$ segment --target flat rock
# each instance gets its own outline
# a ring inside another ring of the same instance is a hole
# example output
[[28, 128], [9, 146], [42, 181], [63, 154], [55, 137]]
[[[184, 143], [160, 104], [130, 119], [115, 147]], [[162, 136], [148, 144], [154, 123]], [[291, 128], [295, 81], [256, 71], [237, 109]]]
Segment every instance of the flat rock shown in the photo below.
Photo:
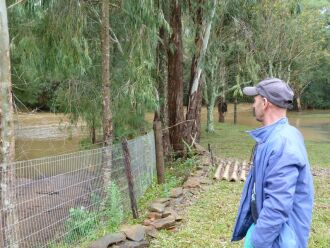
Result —
[[146, 241], [141, 241], [139, 242], [126, 240], [126, 241], [120, 243], [115, 245], [111, 246], [111, 248], [144, 248], [149, 246], [149, 243]]
[[205, 171], [201, 170], [199, 170], [195, 172], [195, 176], [198, 177], [204, 176], [206, 174]]
[[200, 154], [208, 154], [209, 152], [203, 147], [199, 144], [198, 143], [194, 143], [194, 147], [197, 153]]
[[208, 184], [206, 185], [212, 184], [212, 180], [208, 178], [200, 178], [200, 183], [203, 184]]
[[179, 187], [171, 189], [170, 196], [172, 198], [176, 198], [180, 197], [183, 193], [183, 189], [182, 187]]
[[143, 240], [145, 236], [145, 230], [142, 225], [137, 224], [139, 225], [125, 226], [121, 227], [120, 231], [121, 231], [126, 234], [127, 239], [138, 242]]
[[151, 220], [150, 219], [146, 219], [145, 221], [144, 219], [143, 225], [148, 226], [151, 224]]
[[159, 198], [155, 200], [154, 203], [160, 203], [166, 205], [164, 206], [168, 206], [170, 203], [170, 198]]
[[189, 177], [185, 183], [184, 182], [183, 188], [193, 188], [200, 187], [200, 182], [199, 178], [195, 177]]
[[151, 225], [155, 227], [157, 230], [162, 229], [173, 227], [175, 224], [175, 217], [171, 215], [169, 216], [168, 217], [157, 220], [151, 222]]
[[149, 225], [151, 226], [144, 226], [145, 231], [147, 235], [153, 238], [157, 238], [158, 234], [158, 233], [157, 229], [153, 226]]
[[165, 204], [157, 202], [153, 202], [153, 204], [152, 202], [149, 208], [149, 211], [154, 212], [162, 213], [163, 212], [165, 208]]
[[174, 217], [176, 221], [178, 221], [182, 220], [182, 217], [180, 216], [179, 215], [176, 211], [171, 208], [165, 208], [165, 210], [163, 214], [163, 218], [165, 218], [169, 216], [173, 216]]
[[87, 247], [92, 248], [106, 248], [110, 245], [112, 244], [116, 244], [125, 240], [126, 238], [125, 234], [121, 232], [119, 233], [115, 233], [107, 235], [103, 237], [102, 238], [95, 241], [90, 245]]
[[153, 220], [162, 218], [162, 215], [164, 214], [157, 212], [149, 212], [149, 213], [148, 215], [149, 219]]

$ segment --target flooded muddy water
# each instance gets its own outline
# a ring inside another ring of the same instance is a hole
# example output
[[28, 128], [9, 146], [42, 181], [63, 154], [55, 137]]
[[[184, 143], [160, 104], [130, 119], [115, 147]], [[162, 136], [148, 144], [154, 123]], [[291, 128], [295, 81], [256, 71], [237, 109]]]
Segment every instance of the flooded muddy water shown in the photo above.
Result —
[[43, 113], [20, 113], [14, 115], [15, 121], [15, 130], [16, 152], [15, 156], [17, 161], [21, 160], [25, 160], [55, 155], [67, 153], [76, 151], [80, 149], [80, 140], [88, 136], [88, 132], [82, 123], [78, 123], [77, 126], [72, 126], [67, 118], [63, 114]]
[[[69, 120], [62, 114], [44, 113], [20, 113], [15, 115], [16, 158], [16, 160], [25, 160], [73, 152], [80, 149], [80, 141], [84, 138], [88, 137], [88, 131], [81, 122], [76, 126], [69, 125]], [[330, 142], [330, 110], [308, 110], [300, 113], [290, 111], [288, 114], [289, 122], [300, 130], [303, 134], [306, 140], [310, 140], [318, 142]], [[237, 119], [238, 123], [253, 128], [260, 126], [260, 123], [257, 122], [252, 115], [252, 104], [238, 104], [238, 114]], [[233, 123], [233, 104], [228, 104], [228, 111], [225, 116], [227, 123]], [[206, 124], [206, 109], [202, 108], [202, 122]], [[152, 122], [153, 116], [152, 112], [146, 115], [146, 120]], [[217, 121], [218, 117], [217, 109], [214, 110], [214, 121]]]
[[[330, 143], [330, 110], [306, 110], [302, 112], [288, 111], [288, 117], [289, 123], [296, 127], [301, 131], [304, 136], [305, 140], [320, 142], [325, 142]], [[252, 128], [261, 126], [261, 124], [255, 120], [252, 114], [252, 104], [239, 104], [238, 106], [237, 123], [248, 126]], [[233, 123], [233, 116], [234, 118], [233, 109], [233, 105], [230, 104], [228, 107], [228, 111], [226, 114], [226, 122]], [[214, 117], [216, 121], [218, 118], [218, 114], [215, 109]]]

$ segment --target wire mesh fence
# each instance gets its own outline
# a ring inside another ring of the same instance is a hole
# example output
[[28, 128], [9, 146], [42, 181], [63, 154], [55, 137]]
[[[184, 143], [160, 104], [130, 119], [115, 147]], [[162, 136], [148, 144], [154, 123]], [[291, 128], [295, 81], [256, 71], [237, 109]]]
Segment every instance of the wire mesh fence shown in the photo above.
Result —
[[[72, 244], [79, 243], [79, 239], [87, 234], [91, 227], [97, 226], [95, 222], [101, 222], [102, 216], [102, 200], [106, 195], [106, 186], [103, 180], [102, 159], [103, 147], [64, 155], [15, 162], [8, 167], [16, 171], [16, 182], [13, 188], [17, 200], [12, 206], [17, 214], [17, 221], [9, 226], [4, 225], [2, 217], [1, 219], [0, 234], [0, 247], [6, 247], [4, 240], [7, 234], [14, 230], [16, 247], [55, 247], [60, 243]], [[156, 162], [155, 155], [154, 134], [152, 132], [127, 142], [131, 160], [131, 167], [134, 184], [134, 193], [137, 198], [143, 195], [146, 189], [150, 185], [155, 174]], [[121, 194], [121, 205], [128, 210], [130, 205], [128, 186], [125, 171], [123, 152], [121, 144], [114, 144], [112, 148], [112, 163], [111, 180]], [[7, 213], [2, 205], [0, 211], [1, 217]], [[72, 218], [82, 218], [77, 221], [72, 226]]]

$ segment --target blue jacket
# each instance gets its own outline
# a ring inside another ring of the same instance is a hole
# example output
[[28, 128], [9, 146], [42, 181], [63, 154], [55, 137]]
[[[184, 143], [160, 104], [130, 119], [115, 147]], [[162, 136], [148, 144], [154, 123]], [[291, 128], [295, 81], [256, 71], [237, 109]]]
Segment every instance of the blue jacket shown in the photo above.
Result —
[[[259, 128], [248, 132], [257, 141], [257, 146], [253, 163], [255, 167], [256, 198], [256, 202], [258, 214], [258, 220], [252, 233], [251, 242], [255, 248], [270, 248], [279, 247], [278, 242], [278, 238], [281, 228], [284, 223], [288, 224], [295, 234], [299, 248], [303, 248], [307, 247], [308, 240], [311, 223], [314, 193], [312, 177], [303, 138], [300, 132], [294, 127], [289, 124], [287, 118], [283, 118], [273, 124]], [[243, 191], [237, 218], [232, 237], [232, 241], [240, 240], [244, 238], [248, 229], [253, 222], [250, 209], [251, 196], [254, 182], [254, 174], [251, 169], [246, 181]]]

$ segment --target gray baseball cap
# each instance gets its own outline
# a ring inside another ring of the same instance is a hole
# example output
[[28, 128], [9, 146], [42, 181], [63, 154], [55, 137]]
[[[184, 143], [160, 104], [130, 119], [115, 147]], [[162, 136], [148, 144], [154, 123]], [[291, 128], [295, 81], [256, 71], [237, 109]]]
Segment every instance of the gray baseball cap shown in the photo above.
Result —
[[276, 78], [267, 78], [258, 83], [256, 86], [252, 87], [246, 87], [243, 89], [243, 93], [248, 96], [253, 96], [260, 95], [275, 105], [282, 108], [291, 109], [293, 106], [293, 98], [294, 94], [292, 89], [289, 86], [289, 85], [280, 79]]

